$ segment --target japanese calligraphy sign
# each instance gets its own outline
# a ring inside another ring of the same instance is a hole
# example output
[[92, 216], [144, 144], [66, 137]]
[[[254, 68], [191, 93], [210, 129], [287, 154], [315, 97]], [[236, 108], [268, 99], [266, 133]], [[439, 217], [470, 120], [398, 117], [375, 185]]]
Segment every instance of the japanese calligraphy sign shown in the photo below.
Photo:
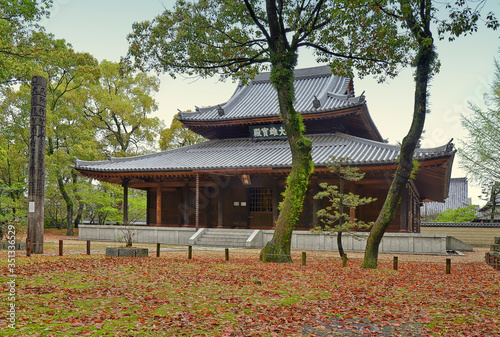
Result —
[[250, 126], [250, 135], [254, 140], [259, 139], [269, 139], [286, 138], [286, 132], [284, 126], [281, 124], [273, 124], [269, 125]]
[[32, 252], [36, 254], [43, 254], [44, 218], [44, 204], [45, 172], [46, 111], [47, 79], [40, 76], [33, 76], [31, 84], [31, 107], [29, 155], [28, 184], [28, 238], [31, 242], [32, 246]]

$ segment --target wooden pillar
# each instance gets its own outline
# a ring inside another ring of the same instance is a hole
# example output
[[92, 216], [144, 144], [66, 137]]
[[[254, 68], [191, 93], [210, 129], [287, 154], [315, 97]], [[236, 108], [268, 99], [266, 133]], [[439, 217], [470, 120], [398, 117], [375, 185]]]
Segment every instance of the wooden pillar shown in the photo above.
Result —
[[148, 189], [146, 193], [147, 193], [146, 200], [146, 205], [147, 203], [146, 210], [146, 223], [148, 226], [152, 225], [151, 213], [152, 203], [152, 194], [150, 189]]
[[356, 208], [350, 208], [349, 213], [349, 215], [350, 219], [354, 220], [356, 217]]
[[189, 202], [189, 184], [187, 183], [186, 182], [184, 190], [183, 207], [183, 226], [189, 226], [189, 207], [190, 209]]
[[161, 215], [162, 211], [162, 205], [161, 188], [161, 184], [158, 184], [156, 194], [156, 224], [159, 225], [162, 223], [162, 219]]
[[122, 184], [123, 188], [123, 224], [126, 225], [128, 224], [128, 180], [124, 180]]
[[224, 191], [220, 186], [218, 197], [218, 201], [217, 208], [218, 206], [217, 214], [218, 212], [217, 218], [218, 216], [217, 221], [218, 225], [216, 226], [219, 228], [223, 228], [224, 204], [223, 205], [224, 199], [223, 197]]
[[275, 179], [273, 182], [272, 189], [272, 193], [273, 201], [272, 199], [273, 215], [273, 222], [272, 227], [274, 228], [279, 215], [279, 209], [278, 211], [279, 201], [279, 194], [280, 196], [279, 189], [279, 185]]
[[319, 222], [318, 218], [317, 213], [319, 209], [319, 200], [314, 198], [314, 197], [318, 192], [318, 185], [317, 180], [313, 180], [313, 186], [312, 191], [313, 195], [312, 204], [312, 227], [315, 228], [319, 226]]
[[408, 188], [406, 187], [402, 194], [400, 205], [400, 232], [407, 232], [408, 230], [408, 223], [409, 219], [408, 215], [409, 207]]
[[196, 189], [195, 194], [196, 198], [195, 205], [195, 227], [197, 231], [199, 228], [199, 213], [200, 209], [199, 204], [199, 173], [196, 173]]

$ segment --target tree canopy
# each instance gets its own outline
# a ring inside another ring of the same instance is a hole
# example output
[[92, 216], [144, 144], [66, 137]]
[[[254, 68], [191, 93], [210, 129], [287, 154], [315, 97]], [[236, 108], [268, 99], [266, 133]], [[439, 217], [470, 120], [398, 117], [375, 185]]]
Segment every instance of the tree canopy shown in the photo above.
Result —
[[167, 10], [152, 20], [133, 24], [133, 33], [127, 37], [130, 43], [128, 61], [142, 70], [154, 70], [168, 73], [174, 77], [178, 74], [198, 75], [205, 77], [219, 74], [223, 79], [234, 76], [246, 81], [260, 71], [268, 71], [273, 63], [273, 45], [279, 35], [273, 35], [272, 30], [276, 29], [289, 50], [297, 51], [301, 48], [313, 49], [318, 62], [329, 62], [337, 74], [353, 75], [355, 68], [358, 75], [379, 74], [383, 77], [394, 76], [401, 65], [410, 62], [407, 37], [399, 31], [394, 19], [372, 9], [372, 3], [365, 1], [279, 1], [249, 0], [241, 1], [205, 0], [192, 2], [179, 0], [172, 11]]
[[4, 84], [12, 81], [25, 79], [30, 80], [37, 66], [35, 61], [42, 52], [50, 49], [46, 42], [53, 37], [45, 34], [43, 30], [37, 23], [41, 18], [48, 15], [52, 0], [24, 0], [20, 1], [14, 0], [0, 0], [0, 84]]
[[93, 125], [98, 137], [110, 155], [124, 156], [143, 153], [150, 149], [159, 132], [161, 124], [158, 118], [149, 115], [157, 110], [157, 104], [153, 96], [159, 89], [159, 80], [142, 72], [138, 73], [129, 72], [120, 64], [103, 60], [97, 68], [99, 74], [97, 80], [89, 85], [83, 105], [82, 112]]
[[492, 181], [500, 182], [500, 63], [495, 59], [495, 71], [493, 83], [491, 85], [491, 91], [485, 98], [486, 109], [482, 109], [476, 105], [470, 105], [473, 114], [466, 116], [462, 115], [462, 124], [468, 132], [468, 136], [462, 141], [462, 145], [458, 150], [461, 157], [461, 164], [474, 180], [480, 183], [488, 183]]
[[161, 131], [160, 136], [159, 144], [161, 150], [172, 149], [195, 144], [200, 143], [206, 141], [204, 137], [184, 127], [182, 123], [177, 119], [178, 115], [176, 114], [172, 119], [170, 127], [166, 128]]

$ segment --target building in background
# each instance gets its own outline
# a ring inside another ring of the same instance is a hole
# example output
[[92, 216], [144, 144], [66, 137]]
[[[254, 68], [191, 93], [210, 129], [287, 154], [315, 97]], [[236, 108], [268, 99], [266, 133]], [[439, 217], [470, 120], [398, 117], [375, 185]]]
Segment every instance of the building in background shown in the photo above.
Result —
[[468, 195], [468, 181], [466, 177], [462, 178], [451, 178], [450, 182], [450, 186], [448, 196], [444, 202], [426, 201], [425, 199], [421, 208], [421, 215], [423, 219], [433, 219], [439, 214], [449, 209], [453, 210], [458, 208], [462, 208], [471, 205], [471, 200]]

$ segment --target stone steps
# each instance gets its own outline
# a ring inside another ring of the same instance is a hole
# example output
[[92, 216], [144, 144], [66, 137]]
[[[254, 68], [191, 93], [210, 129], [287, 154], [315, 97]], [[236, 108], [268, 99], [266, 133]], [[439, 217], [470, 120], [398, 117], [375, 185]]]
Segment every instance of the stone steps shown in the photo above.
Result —
[[252, 234], [254, 230], [238, 230], [216, 229], [205, 229], [202, 233], [193, 240], [193, 244], [199, 246], [215, 247], [226, 248], [246, 248], [248, 239]]

